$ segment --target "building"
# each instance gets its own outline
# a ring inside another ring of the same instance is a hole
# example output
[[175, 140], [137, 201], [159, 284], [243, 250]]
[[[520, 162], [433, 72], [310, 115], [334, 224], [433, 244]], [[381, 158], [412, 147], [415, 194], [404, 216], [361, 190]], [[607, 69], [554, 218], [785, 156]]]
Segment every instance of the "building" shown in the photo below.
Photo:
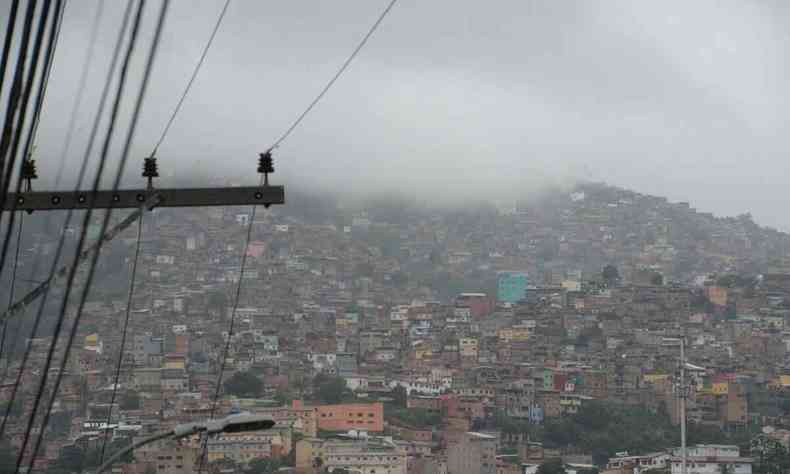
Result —
[[488, 295], [484, 293], [460, 293], [455, 300], [455, 315], [465, 320], [467, 316], [473, 319], [479, 319], [488, 315], [493, 310], [493, 305]]
[[498, 273], [497, 278], [497, 301], [505, 303], [516, 303], [526, 298], [527, 294], [528, 276], [526, 272], [514, 271], [503, 271]]
[[458, 442], [449, 446], [447, 452], [447, 459], [448, 474], [495, 474], [497, 466], [496, 459], [496, 447], [497, 441], [496, 436], [474, 432], [467, 432], [460, 438]]
[[142, 446], [134, 450], [134, 458], [137, 463], [146, 465], [154, 472], [158, 474], [192, 474], [196, 469], [201, 447], [191, 445], [185, 441], [174, 441], [168, 440], [153, 443]]
[[384, 430], [383, 409], [383, 405], [380, 401], [375, 403], [369, 403], [326, 405], [315, 407], [318, 430], [331, 431], [343, 431], [358, 430], [374, 432], [381, 432]]
[[[752, 458], [740, 457], [740, 451], [738, 447], [733, 445], [698, 445], [687, 448], [687, 474], [718, 474], [725, 472], [736, 474], [752, 474]], [[680, 447], [673, 450], [671, 461], [671, 474], [682, 474], [682, 461]]]
[[356, 473], [373, 474], [407, 474], [407, 456], [405, 451], [401, 449], [389, 438], [329, 439], [307, 438], [296, 443], [296, 472], [310, 474], [341, 469]]
[[290, 428], [306, 437], [313, 437], [317, 436], [317, 410], [311, 407], [304, 407], [301, 400], [292, 400], [292, 406], [261, 408], [255, 409], [255, 414], [264, 415], [275, 421], [275, 426], [284, 428], [286, 427]]
[[207, 446], [207, 456], [209, 462], [225, 459], [229, 459], [241, 464], [246, 464], [255, 459], [287, 456], [291, 450], [291, 428], [282, 428], [262, 431], [231, 433], [222, 433], [216, 436], [209, 438]]

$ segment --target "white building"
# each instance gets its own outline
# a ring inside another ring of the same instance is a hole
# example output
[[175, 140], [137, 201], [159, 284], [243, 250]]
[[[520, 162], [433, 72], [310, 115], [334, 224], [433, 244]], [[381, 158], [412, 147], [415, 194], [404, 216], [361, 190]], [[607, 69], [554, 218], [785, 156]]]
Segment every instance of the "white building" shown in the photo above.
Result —
[[[752, 458], [741, 457], [739, 447], [732, 445], [698, 445], [687, 448], [687, 474], [719, 474], [724, 471], [733, 474], [752, 474]], [[671, 460], [671, 474], [682, 474], [682, 468], [681, 449], [675, 448]]]

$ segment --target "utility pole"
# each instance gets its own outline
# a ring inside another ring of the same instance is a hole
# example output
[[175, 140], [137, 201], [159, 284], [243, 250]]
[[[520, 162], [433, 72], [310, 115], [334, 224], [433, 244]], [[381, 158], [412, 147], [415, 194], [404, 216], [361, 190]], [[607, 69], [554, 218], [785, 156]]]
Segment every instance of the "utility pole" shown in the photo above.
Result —
[[681, 474], [687, 474], [687, 457], [686, 424], [686, 407], [687, 389], [685, 379], [685, 367], [686, 363], [685, 358], [685, 334], [683, 334], [680, 339], [680, 406], [681, 428]]
[[274, 204], [285, 204], [285, 191], [283, 186], [269, 184], [269, 174], [274, 172], [271, 150], [259, 155], [258, 173], [263, 174], [263, 182], [260, 186], [234, 187], [160, 189], [153, 186], [153, 179], [159, 176], [155, 157], [145, 158], [142, 176], [147, 179], [147, 186], [143, 189], [119, 190], [31, 191], [30, 180], [37, 178], [34, 160], [27, 160], [25, 177], [27, 181], [26, 191], [18, 193], [8, 193], [0, 213], [7, 211], [11, 212], [24, 210], [29, 213], [42, 210], [77, 210], [131, 208], [136, 210], [110, 229], [93, 244], [83, 251], [71, 265], [65, 265], [0, 314], [0, 324], [21, 311], [47, 291], [53, 281], [65, 278], [72, 266], [79, 265], [100, 249], [103, 244], [112, 239], [142, 216], [144, 212], [160, 207], [201, 207], [224, 206], [261, 205], [267, 208]]

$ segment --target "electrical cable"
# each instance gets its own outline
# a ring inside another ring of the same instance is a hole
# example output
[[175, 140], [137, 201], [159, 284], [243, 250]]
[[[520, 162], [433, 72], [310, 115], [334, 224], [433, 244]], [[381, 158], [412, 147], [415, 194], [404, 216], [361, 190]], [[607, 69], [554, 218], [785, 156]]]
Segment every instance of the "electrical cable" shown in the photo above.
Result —
[[[17, 273], [19, 257], [21, 245], [21, 239], [24, 220], [24, 215], [22, 215], [19, 222], [16, 240], [16, 247], [11, 276], [9, 291], [9, 307], [13, 302], [15, 289], [16, 273]], [[8, 324], [8, 319], [3, 324], [2, 334], [0, 337], [0, 359], [1, 361], [5, 347], [5, 343]], [[8, 355], [9, 357], [15, 346], [12, 346]], [[6, 412], [10, 411], [10, 406], [8, 406]], [[5, 424], [5, 419], [2, 423]]]
[[0, 59], [0, 95], [2, 92], [2, 88], [4, 84], [5, 75], [15, 27], [19, 4], [19, 0], [13, 0], [9, 11], [9, 15], [6, 30], [6, 36], [4, 40], [2, 55]]
[[[219, 396], [222, 384], [222, 380], [226, 366], [227, 357], [234, 332], [236, 315], [239, 302], [247, 259], [248, 250], [251, 239], [253, 224], [255, 218], [257, 206], [253, 205], [251, 209], [251, 214], [248, 222], [240, 267], [240, 273], [235, 292], [233, 305], [232, 306], [227, 339], [223, 351], [220, 364], [220, 368], [215, 388], [215, 392], [209, 419], [213, 419], [215, 415], [219, 399]], [[207, 449], [207, 443], [208, 437], [203, 440], [198, 467], [198, 474], [202, 472]], [[261, 184], [263, 184], [263, 177], [261, 177]]]
[[[60, 31], [65, 0], [57, 0], [50, 28], [50, 33], [43, 64], [43, 70], [39, 80], [35, 99], [33, 105], [33, 115], [31, 119], [31, 124], [28, 130], [23, 149], [20, 164], [20, 170], [17, 176], [16, 191], [18, 195], [22, 189], [23, 182], [26, 177], [22, 170], [25, 162], [31, 159], [33, 145], [37, 131], [45, 98]], [[10, 243], [15, 213], [18, 208], [18, 201], [14, 200], [8, 220], [8, 229], [3, 240], [0, 261], [0, 269], [3, 268], [4, 262]], [[37, 47], [39, 39], [43, 39], [44, 30], [40, 30], [37, 39]], [[24, 109], [20, 114], [20, 122], [24, 122]], [[36, 69], [31, 67], [31, 83]], [[46, 4], [42, 13], [46, 13], [49, 8]], [[27, 96], [22, 104], [24, 108], [27, 104]], [[10, 183], [10, 179], [5, 183], [6, 191]], [[16, 143], [11, 153], [16, 154]], [[19, 130], [21, 136], [22, 126], [20, 123]]]
[[[277, 148], [298, 126], [324, 96], [346, 70], [354, 59], [366, 44], [375, 31], [394, 6], [397, 0], [391, 0], [351, 54], [325, 86], [307, 107], [274, 143], [269, 147], [269, 151]], [[236, 289], [229, 326], [228, 335], [221, 360], [210, 417], [211, 420], [215, 415], [228, 353], [235, 323], [235, 317], [240, 297], [247, 257], [247, 250], [251, 238], [252, 228], [257, 206], [253, 206], [248, 226], [242, 258], [239, 279]], [[207, 449], [207, 437], [203, 442], [199, 460], [198, 473], [202, 472]]]
[[[20, 142], [23, 134], [29, 101], [35, 82], [36, 73], [39, 65], [43, 42], [52, 2], [48, 0], [44, 0], [42, 8], [39, 14], [38, 27], [34, 43], [30, 66], [22, 93], [19, 105], [17, 124], [10, 142], [10, 150], [7, 157], [6, 167], [3, 175], [2, 188], [0, 195], [0, 209], [4, 209]], [[15, 212], [10, 212], [8, 220], [7, 229], [0, 254], [0, 273], [3, 270], [12, 233], [15, 216]], [[27, 157], [23, 156], [20, 165], [17, 182], [17, 193], [21, 188], [22, 180], [21, 165]], [[22, 74], [14, 79], [19, 79], [18, 86], [22, 85]], [[47, 59], [51, 53], [51, 42], [47, 49]], [[35, 2], [31, 0], [31, 5], [35, 6]], [[5, 153], [5, 147], [0, 153]], [[16, 207], [16, 200], [13, 205]], [[37, 94], [41, 94], [39, 89]]]
[[164, 129], [151, 154], [151, 157], [155, 157], [158, 151], [182, 106], [194, 82], [211, 46], [223, 20], [231, 0], [226, 0], [207, 43], [204, 48], [197, 64], [183, 92]]
[[[84, 217], [75, 257], [81, 252], [86, 237], [88, 224], [92, 215], [92, 207], [103, 172], [109, 146], [116, 123], [119, 108], [128, 73], [128, 68], [136, 42], [144, 6], [146, 0], [140, 0], [136, 13], [119, 80], [101, 155], [89, 200], [89, 205]], [[49, 347], [42, 374], [48, 374], [53, 358], [56, 345], [61, 332], [70, 295], [76, 274], [76, 265], [70, 271], [52, 341]], [[46, 376], [42, 376], [34, 401], [32, 412], [29, 418], [22, 445], [19, 453], [15, 473], [19, 471], [41, 400], [43, 396], [46, 383]], [[32, 471], [32, 467], [41, 438], [45, 432], [46, 424], [42, 423], [40, 434], [36, 442], [36, 446], [31, 454], [30, 471]], [[48, 421], [49, 409], [45, 415], [44, 421]], [[56, 389], [52, 394], [52, 400], [57, 394]], [[56, 381], [60, 380], [61, 373]]]
[[24, 158], [28, 158], [32, 153], [35, 147], [35, 140], [40, 122], [43, 105], [45, 101], [54, 61], [57, 51], [67, 0], [59, 0], [56, 5], [56, 15], [53, 19], [53, 24], [50, 35], [48, 48], [49, 52], [45, 57], [44, 72], [40, 80], [39, 90], [37, 99], [35, 103], [34, 114], [28, 138], [28, 143], [25, 148]]
[[[132, 302], [135, 286], [136, 275], [142, 240], [143, 217], [142, 213], [138, 220], [137, 236], [132, 264], [130, 282], [127, 299], [125, 315], [122, 331], [121, 340], [116, 368], [113, 381], [113, 386], [107, 418], [106, 425], [109, 426], [111, 422], [112, 412], [112, 408], [115, 402], [126, 340], [131, 311]], [[103, 440], [99, 460], [99, 464], [103, 463], [109, 432], [107, 430]]]
[[[10, 174], [6, 172], [6, 153], [10, 144], [13, 140], [12, 135], [19, 135], [21, 132], [18, 127], [15, 134], [13, 123], [21, 93], [22, 83], [30, 38], [33, 23], [37, 0], [30, 0], [25, 15], [21, 40], [18, 50], [16, 66], [8, 98], [2, 133], [0, 137], [0, 188], [4, 188], [4, 183], [10, 180]], [[0, 193], [0, 210], [4, 207], [6, 196], [6, 192]], [[2, 271], [2, 265], [0, 265], [0, 271]], [[35, 61], [31, 62], [35, 65]]]
[[[106, 79], [102, 90], [96, 115], [92, 127], [77, 179], [76, 190], [80, 188], [86, 172], [88, 163], [93, 147], [106, 104], [115, 71], [131, 17], [133, 0], [128, 0], [121, 23], [121, 27], [114, 48]], [[49, 274], [51, 279], [57, 270], [65, 243], [66, 231], [74, 211], [69, 208], [63, 227], [62, 227]], [[8, 406], [13, 404], [28, 360], [32, 351], [32, 344], [29, 339], [13, 386]], [[47, 287], [43, 295], [34, 320], [31, 339], [37, 334], [38, 328], [42, 319], [51, 287]], [[5, 426], [5, 422], [0, 427], [0, 439], [2, 439]], [[79, 87], [84, 88], [86, 83], [82, 83]], [[87, 60], [84, 69], [88, 69]]]
[[[63, 0], [61, 7], [58, 14], [59, 15], [54, 37], [50, 36], [50, 42], [54, 41], [51, 58], [45, 68], [45, 75], [42, 85], [42, 90], [41, 94], [31, 128], [32, 144], [30, 150], [30, 156], [35, 146], [37, 136], [38, 126], [43, 108], [43, 105], [48, 89], [49, 80], [57, 51], [57, 46], [59, 43], [60, 34], [67, 4], [67, 0]], [[11, 345], [9, 355], [15, 353], [18, 341], [19, 332], [22, 327], [21, 317], [19, 322], [16, 326], [13, 336], [11, 338]], [[33, 263], [29, 279], [33, 280], [40, 267], [40, 259], [37, 253]], [[52, 213], [47, 213], [44, 226], [45, 229], [44, 234], [49, 236], [53, 231], [51, 227], [52, 219]], [[69, 132], [67, 132], [67, 139], [73, 132], [73, 123], [74, 117], [70, 122]], [[4, 381], [7, 376], [8, 367], [7, 365], [0, 380]], [[65, 160], [66, 153], [64, 152], [61, 156], [60, 164], [61, 168]], [[54, 187], [57, 188], [60, 178], [56, 178]], [[33, 333], [29, 338], [35, 338], [37, 334]], [[14, 203], [14, 209], [18, 208]]]
[[298, 126], [324, 96], [345, 71], [364, 46], [365, 46], [369, 39], [390, 11], [398, 0], [390, 0], [389, 3], [350, 55], [341, 66], [335, 74], [307, 107], [297, 118], [291, 125], [273, 144], [268, 150], [276, 149]]
[[[89, 73], [92, 65], [96, 47], [100, 22], [104, 9], [105, 2], [99, 0], [94, 17], [89, 38], [89, 42], [81, 73], [78, 82], [78, 87], [74, 103], [71, 110], [69, 118], [69, 124], [63, 148], [62, 158], [56, 172], [54, 184], [55, 190], [61, 181], [66, 161], [76, 127], [78, 113], [82, 103]], [[110, 67], [111, 73], [114, 69], [114, 65]], [[127, 5], [127, 17], [128, 13], [129, 5]]]
[[[139, 119], [140, 114], [149, 83], [153, 66], [160, 44], [165, 21], [171, 0], [164, 0], [160, 9], [157, 23], [145, 66], [142, 80], [135, 103], [112, 189], [115, 191], [119, 188]], [[95, 252], [91, 261], [76, 315], [69, 336], [55, 381], [50, 399], [30, 461], [28, 472], [32, 472], [36, 455], [41, 445], [49, 420], [50, 415], [58, 392], [87, 298], [95, 274], [96, 264], [100, 254]], [[139, 24], [139, 19], [146, 1], [141, 0], [130, 43], [128, 60], [133, 50]], [[108, 208], [104, 215], [99, 235], [104, 235], [108, 227], [112, 212], [112, 208]], [[108, 131], [108, 135], [102, 154], [102, 161], [106, 160], [113, 123]], [[123, 89], [123, 85], [119, 83], [118, 94], [111, 119], [116, 115]], [[94, 182], [94, 189], [91, 198], [91, 202], [100, 184], [101, 172], [99, 172]], [[77, 266], [73, 266], [69, 277], [68, 288], [72, 286]], [[84, 235], [89, 220], [91, 205], [84, 220], [83, 231]], [[128, 61], [125, 61], [121, 76], [121, 83], [124, 82]], [[61, 317], [65, 316], [65, 304], [61, 309]]]

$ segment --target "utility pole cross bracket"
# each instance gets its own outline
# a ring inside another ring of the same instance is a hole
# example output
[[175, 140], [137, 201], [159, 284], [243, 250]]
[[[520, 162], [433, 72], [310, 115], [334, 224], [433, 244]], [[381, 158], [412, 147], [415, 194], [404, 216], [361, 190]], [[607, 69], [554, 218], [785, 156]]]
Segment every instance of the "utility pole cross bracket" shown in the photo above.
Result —
[[[147, 189], [133, 189], [131, 190], [103, 191], [94, 192], [90, 191], [45, 191], [14, 193], [9, 193], [4, 206], [4, 211], [21, 210], [27, 211], [48, 210], [130, 208], [138, 208], [149, 196], [151, 191]], [[284, 204], [284, 186], [265, 185], [258, 187], [243, 187], [155, 189], [160, 198], [156, 207], [200, 207], [258, 205]]]

